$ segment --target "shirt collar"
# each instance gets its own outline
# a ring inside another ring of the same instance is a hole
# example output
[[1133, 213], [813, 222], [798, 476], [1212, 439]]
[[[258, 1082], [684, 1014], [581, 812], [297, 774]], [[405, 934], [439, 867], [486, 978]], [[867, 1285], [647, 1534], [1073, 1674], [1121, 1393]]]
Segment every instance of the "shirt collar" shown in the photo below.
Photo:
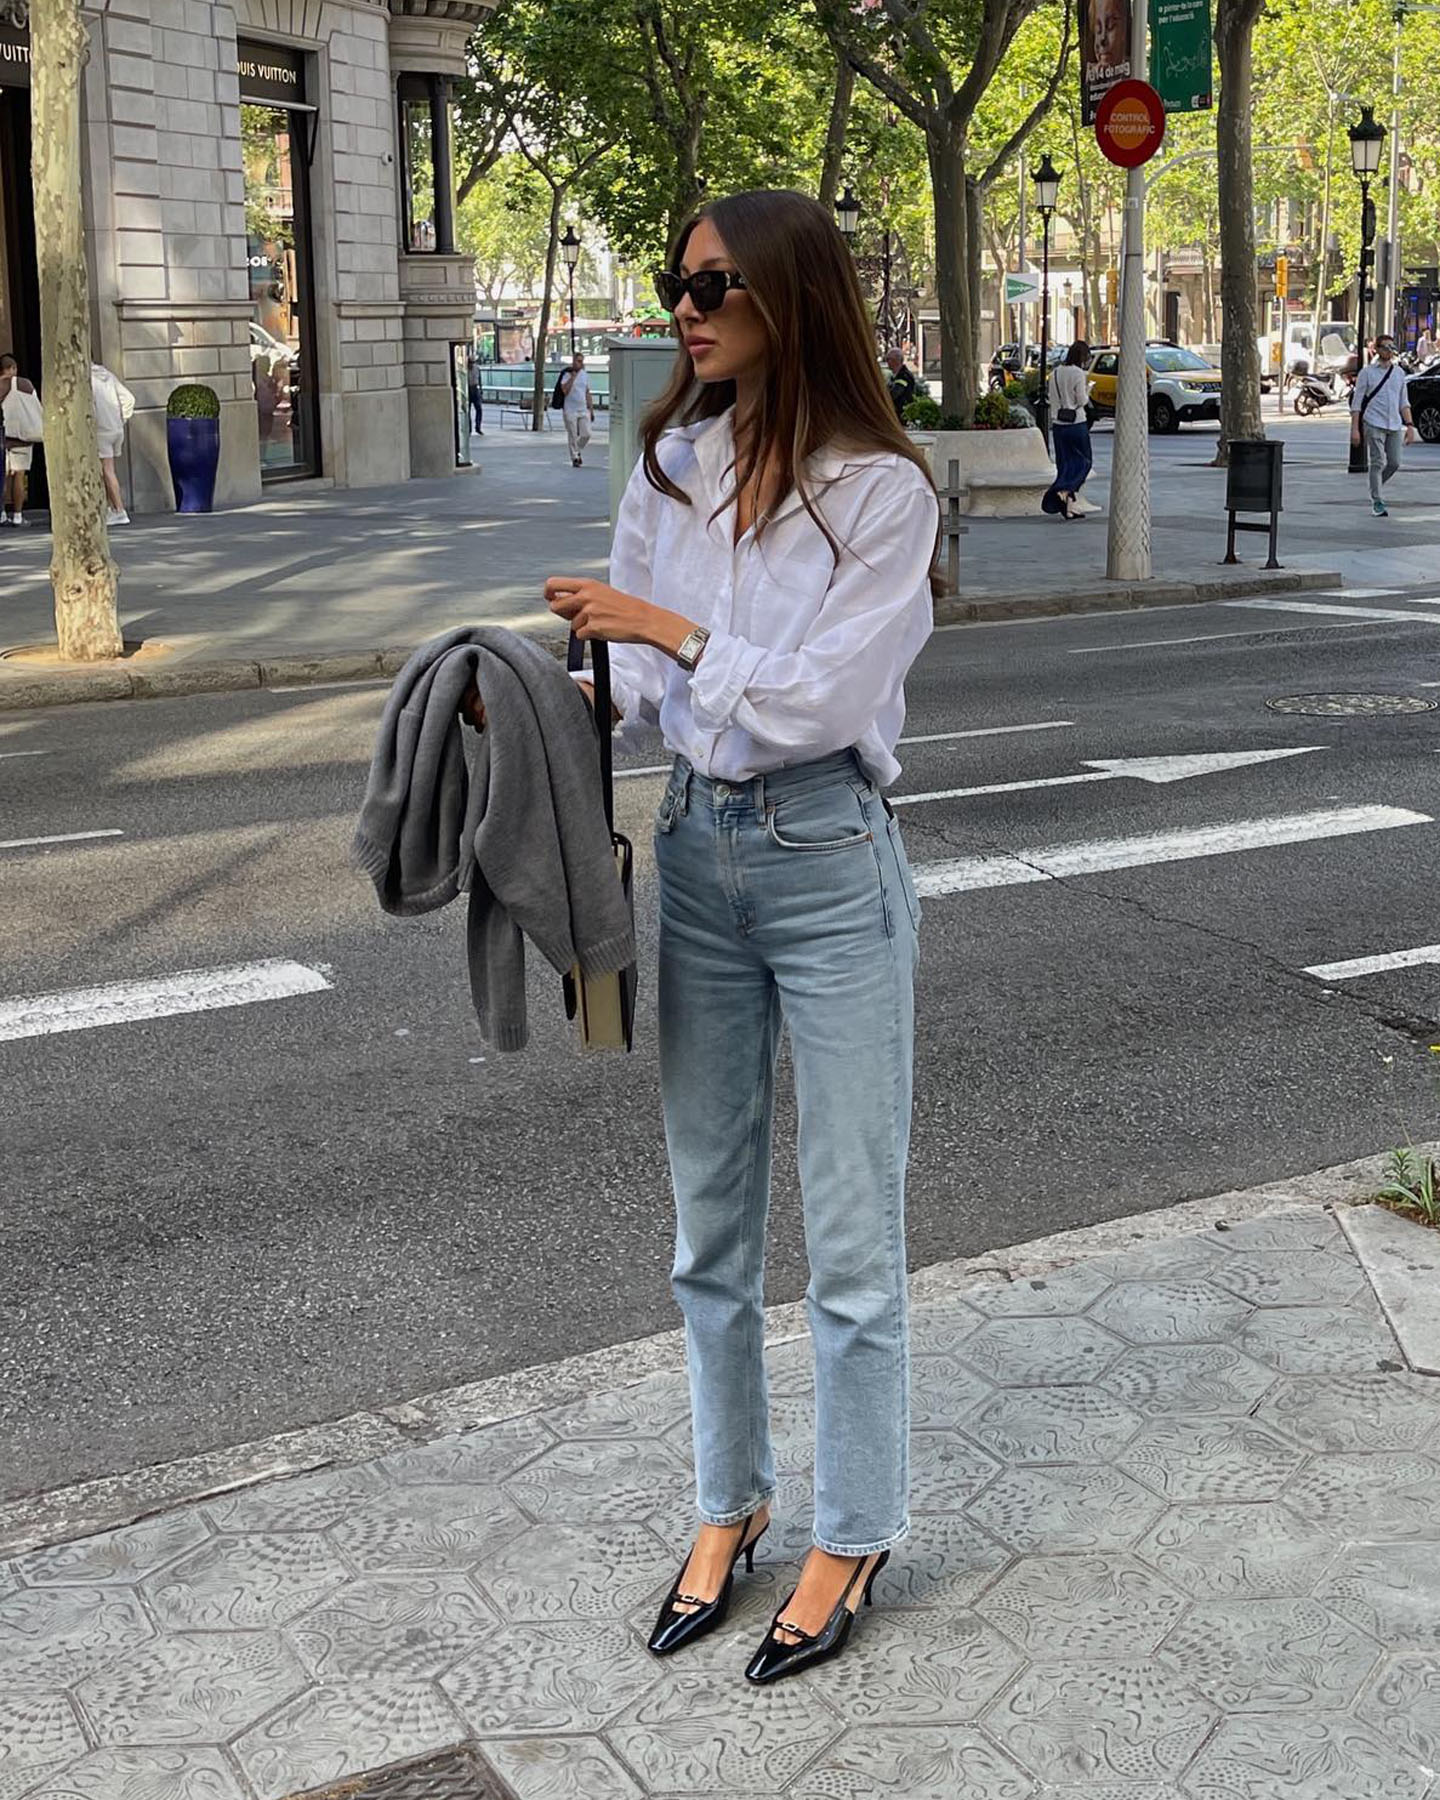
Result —
[[[690, 441], [703, 484], [707, 518], [714, 511], [733, 485], [734, 439], [734, 406], [719, 415], [683, 428]], [[843, 473], [874, 459], [874, 454], [861, 451], [846, 452], [828, 445], [812, 453], [805, 463], [805, 475], [812, 500]], [[772, 525], [803, 506], [799, 490], [792, 490], [768, 522]], [[714, 524], [722, 525], [724, 514]]]

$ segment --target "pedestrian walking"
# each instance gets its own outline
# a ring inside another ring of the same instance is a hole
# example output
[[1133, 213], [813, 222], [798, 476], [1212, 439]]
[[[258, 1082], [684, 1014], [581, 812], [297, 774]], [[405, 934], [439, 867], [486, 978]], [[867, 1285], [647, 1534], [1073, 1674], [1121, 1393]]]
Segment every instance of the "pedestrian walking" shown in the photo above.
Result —
[[1425, 328], [1421, 332], [1416, 345], [1415, 356], [1418, 365], [1423, 366], [1436, 357], [1437, 353], [1437, 344], [1429, 329]]
[[570, 368], [561, 375], [559, 384], [563, 397], [563, 415], [568, 447], [573, 467], [582, 466], [582, 453], [590, 439], [595, 412], [594, 401], [589, 377], [586, 371], [583, 354], [577, 351], [572, 357]]
[[1089, 345], [1079, 340], [1070, 346], [1063, 360], [1052, 370], [1048, 385], [1052, 441], [1056, 466], [1056, 477], [1040, 501], [1043, 512], [1074, 521], [1085, 517], [1075, 504], [1093, 465], [1093, 460], [1087, 409], [1089, 398], [1086, 370], [1090, 354]]
[[0, 437], [3, 447], [3, 524], [15, 528], [25, 527], [24, 511], [35, 443], [43, 440], [43, 412], [33, 384], [21, 374], [16, 357], [7, 353], [0, 356]]
[[885, 352], [883, 360], [888, 372], [888, 387], [897, 417], [903, 425], [905, 408], [921, 394], [920, 384], [914, 372], [907, 366], [903, 353], [899, 348], [892, 347]]
[[581, 636], [611, 642], [617, 716], [658, 721], [674, 761], [654, 829], [660, 895], [659, 1044], [661, 1095], [678, 1222], [673, 1288], [685, 1320], [700, 1522], [694, 1546], [662, 1607], [648, 1646], [662, 1656], [696, 1642], [726, 1616], [735, 1565], [767, 1530], [776, 1491], [763, 1348], [762, 1270], [778, 1043], [785, 1028], [794, 1065], [817, 1402], [814, 1549], [744, 1673], [766, 1684], [840, 1652], [882, 1566], [908, 1530], [908, 1397], [904, 1200], [911, 1108], [918, 903], [896, 819], [882, 791], [896, 779], [906, 673], [930, 633], [939, 503], [922, 456], [898, 424], [872, 349], [871, 326], [851, 257], [827, 209], [799, 193], [760, 190], [706, 203], [686, 225], [656, 287], [681, 344], [672, 381], [650, 411], [615, 530], [608, 582], [554, 575], [545, 597]]
[[107, 525], [113, 526], [131, 523], [123, 501], [114, 465], [124, 446], [125, 428], [135, 409], [135, 399], [130, 390], [102, 364], [95, 362], [91, 366], [92, 394], [103, 483], [108, 506]]
[[468, 401], [473, 417], [474, 431], [483, 436], [483, 390], [480, 366], [473, 357], [468, 360], [467, 371], [467, 381]]
[[1351, 396], [1351, 444], [1365, 444], [1372, 512], [1377, 517], [1389, 516], [1381, 490], [1400, 469], [1402, 445], [1413, 445], [1415, 437], [1404, 372], [1397, 364], [1395, 338], [1383, 333], [1373, 340], [1374, 360], [1360, 369]]

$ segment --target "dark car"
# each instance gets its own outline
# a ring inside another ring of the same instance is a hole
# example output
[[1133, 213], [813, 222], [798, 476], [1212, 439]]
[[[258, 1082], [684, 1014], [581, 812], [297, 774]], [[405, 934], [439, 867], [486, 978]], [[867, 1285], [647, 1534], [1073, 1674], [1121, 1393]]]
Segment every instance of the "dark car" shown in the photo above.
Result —
[[1440, 442], [1440, 358], [1429, 362], [1422, 371], [1410, 377], [1408, 383], [1408, 399], [1416, 428], [1423, 439], [1431, 443]]
[[1022, 366], [1020, 347], [1017, 342], [1001, 344], [992, 358], [988, 368], [988, 381], [991, 389], [1002, 389], [1009, 380], [1017, 378], [1021, 374]]

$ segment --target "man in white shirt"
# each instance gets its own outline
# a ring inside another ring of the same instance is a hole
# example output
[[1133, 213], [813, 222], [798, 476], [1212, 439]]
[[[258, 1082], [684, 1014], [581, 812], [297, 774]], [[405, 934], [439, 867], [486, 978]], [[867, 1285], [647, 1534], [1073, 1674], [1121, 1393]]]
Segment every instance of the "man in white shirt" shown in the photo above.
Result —
[[1383, 333], [1374, 340], [1375, 360], [1361, 368], [1351, 395], [1351, 444], [1366, 444], [1369, 485], [1373, 514], [1378, 517], [1388, 516], [1381, 489], [1400, 469], [1402, 441], [1407, 446], [1416, 441], [1408, 398], [1407, 377], [1396, 361], [1396, 346], [1393, 337]]
[[577, 351], [572, 358], [570, 369], [561, 375], [560, 382], [563, 397], [563, 414], [568, 446], [573, 466], [582, 466], [582, 453], [590, 438], [595, 408], [583, 355]]

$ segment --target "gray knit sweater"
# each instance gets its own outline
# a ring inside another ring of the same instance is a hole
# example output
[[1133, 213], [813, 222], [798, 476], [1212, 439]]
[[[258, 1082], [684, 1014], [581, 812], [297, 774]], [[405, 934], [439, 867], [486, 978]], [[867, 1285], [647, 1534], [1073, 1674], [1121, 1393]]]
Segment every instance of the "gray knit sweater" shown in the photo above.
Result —
[[[521, 1050], [527, 1041], [523, 937], [528, 936], [557, 971], [578, 964], [588, 976], [620, 970], [635, 960], [634, 934], [603, 812], [595, 731], [588, 704], [557, 661], [533, 642], [501, 627], [453, 629], [421, 646], [398, 675], [384, 710], [353, 846], [356, 862], [374, 881], [382, 909], [401, 916], [430, 912], [468, 890], [467, 949], [472, 996], [484, 1037], [499, 1050]], [[458, 718], [459, 703], [473, 678], [483, 699], [488, 727], [479, 734]]]

